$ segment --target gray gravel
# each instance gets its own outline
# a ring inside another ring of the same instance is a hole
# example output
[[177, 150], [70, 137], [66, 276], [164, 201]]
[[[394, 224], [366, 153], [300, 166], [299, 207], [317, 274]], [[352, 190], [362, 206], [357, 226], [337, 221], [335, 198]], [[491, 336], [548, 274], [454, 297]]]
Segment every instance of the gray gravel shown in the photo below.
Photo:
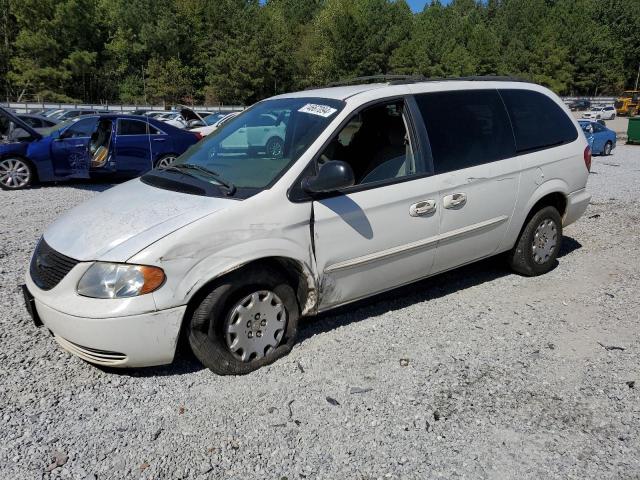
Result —
[[568, 229], [558, 267], [546, 276], [530, 279], [511, 274], [493, 259], [449, 273], [303, 323], [300, 342], [288, 357], [247, 377], [215, 377], [186, 353], [167, 367], [117, 372], [100, 370], [60, 350], [46, 331], [32, 326], [17, 289], [33, 248], [44, 227], [66, 209], [90, 197], [109, 185], [50, 186], [22, 192], [0, 192], [0, 471], [6, 479], [207, 478], [269, 479], [328, 478], [479, 478], [640, 479], [640, 245], [640, 147], [620, 146], [610, 158], [595, 158], [589, 187], [595, 196], [586, 216]]

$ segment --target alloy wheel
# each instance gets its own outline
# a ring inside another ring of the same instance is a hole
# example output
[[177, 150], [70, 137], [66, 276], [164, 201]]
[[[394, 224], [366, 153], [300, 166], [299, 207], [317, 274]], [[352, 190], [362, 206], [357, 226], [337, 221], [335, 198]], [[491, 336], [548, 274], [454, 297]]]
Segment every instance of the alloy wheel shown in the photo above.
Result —
[[175, 161], [176, 157], [174, 156], [169, 155], [169, 156], [162, 157], [158, 162], [157, 167], [161, 169], [170, 166]]
[[0, 161], [0, 183], [4, 187], [10, 189], [17, 189], [25, 187], [31, 182], [31, 169], [27, 163], [18, 158], [8, 158]]

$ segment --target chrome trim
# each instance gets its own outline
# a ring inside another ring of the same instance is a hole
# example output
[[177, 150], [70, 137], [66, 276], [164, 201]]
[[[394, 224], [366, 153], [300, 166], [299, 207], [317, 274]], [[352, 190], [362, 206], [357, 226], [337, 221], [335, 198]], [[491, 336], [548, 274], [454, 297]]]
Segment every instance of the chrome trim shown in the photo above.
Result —
[[489, 220], [441, 234], [422, 240], [384, 250], [333, 264], [324, 269], [324, 273], [330, 273], [363, 265], [415, 250], [427, 248], [442, 242], [448, 241], [477, 231], [489, 228], [504, 222], [509, 218], [506, 214]]

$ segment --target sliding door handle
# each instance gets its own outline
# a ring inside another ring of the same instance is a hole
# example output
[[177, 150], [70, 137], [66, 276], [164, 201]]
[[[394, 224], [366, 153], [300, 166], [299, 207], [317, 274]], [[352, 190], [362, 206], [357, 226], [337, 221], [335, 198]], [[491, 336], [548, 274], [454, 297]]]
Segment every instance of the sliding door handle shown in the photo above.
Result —
[[465, 193], [453, 193], [455, 194], [445, 196], [443, 199], [444, 208], [451, 209], [455, 209], [463, 207], [466, 203], [467, 197]]

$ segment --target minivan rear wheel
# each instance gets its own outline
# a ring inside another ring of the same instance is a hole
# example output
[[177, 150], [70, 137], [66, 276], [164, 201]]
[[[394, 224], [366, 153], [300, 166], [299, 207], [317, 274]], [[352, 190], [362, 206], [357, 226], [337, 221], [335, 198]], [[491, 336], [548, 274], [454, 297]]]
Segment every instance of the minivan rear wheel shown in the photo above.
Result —
[[215, 284], [210, 291], [197, 305], [191, 318], [188, 329], [188, 338], [193, 353], [204, 365], [218, 375], [239, 375], [249, 373], [289, 353], [295, 341], [299, 312], [298, 304], [295, 293], [284, 277], [276, 269], [268, 268], [250, 268], [231, 273]]
[[551, 206], [546, 206], [538, 211], [531, 217], [522, 231], [516, 245], [509, 253], [509, 262], [512, 269], [525, 276], [536, 276], [546, 273], [555, 267], [557, 256], [561, 246], [562, 238], [562, 219], [557, 209]]

